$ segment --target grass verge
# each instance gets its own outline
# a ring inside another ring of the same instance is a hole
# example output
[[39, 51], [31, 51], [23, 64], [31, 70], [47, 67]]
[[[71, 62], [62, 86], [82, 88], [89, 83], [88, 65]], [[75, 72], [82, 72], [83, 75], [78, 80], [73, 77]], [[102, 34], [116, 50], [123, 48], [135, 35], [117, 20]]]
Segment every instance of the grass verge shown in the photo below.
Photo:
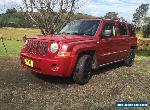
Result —
[[22, 40], [23, 36], [27, 35], [28, 36], [42, 35], [41, 34], [41, 33], [39, 29], [29, 28], [0, 28], [0, 37], [3, 37], [4, 39], [15, 40]]
[[1, 40], [0, 41], [0, 56], [4, 56], [2, 57], [7, 56], [8, 58], [8, 56], [12, 57], [16, 56], [15, 57], [19, 56], [20, 50], [23, 45], [23, 42], [22, 41], [8, 40], [4, 40], [4, 43], [6, 47], [7, 51], [7, 54], [5, 50], [5, 49]]

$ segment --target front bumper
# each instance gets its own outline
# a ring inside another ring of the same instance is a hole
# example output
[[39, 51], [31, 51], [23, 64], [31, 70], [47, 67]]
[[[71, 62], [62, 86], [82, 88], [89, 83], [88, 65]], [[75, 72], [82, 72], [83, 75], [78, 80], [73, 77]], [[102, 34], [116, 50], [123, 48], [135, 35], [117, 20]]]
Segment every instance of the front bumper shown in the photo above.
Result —
[[[22, 66], [34, 72], [42, 74], [55, 76], [70, 77], [72, 74], [73, 69], [75, 64], [76, 58], [75, 56], [63, 57], [56, 57], [51, 59], [46, 57], [41, 57], [34, 55], [33, 55], [26, 53], [21, 53], [20, 57], [21, 63]], [[33, 61], [33, 65], [35, 66], [31, 67], [27, 66], [24, 61], [25, 59], [29, 59]]]

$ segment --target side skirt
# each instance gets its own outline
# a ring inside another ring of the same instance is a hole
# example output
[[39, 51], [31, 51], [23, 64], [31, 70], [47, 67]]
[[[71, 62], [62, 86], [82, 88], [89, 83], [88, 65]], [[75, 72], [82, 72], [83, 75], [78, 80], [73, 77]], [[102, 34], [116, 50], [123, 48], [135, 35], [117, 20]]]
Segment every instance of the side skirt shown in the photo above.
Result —
[[96, 69], [99, 69], [97, 68], [105, 66], [119, 62], [124, 61], [124, 59], [120, 59], [122, 60], [119, 60], [108, 63], [100, 65], [98, 65]]

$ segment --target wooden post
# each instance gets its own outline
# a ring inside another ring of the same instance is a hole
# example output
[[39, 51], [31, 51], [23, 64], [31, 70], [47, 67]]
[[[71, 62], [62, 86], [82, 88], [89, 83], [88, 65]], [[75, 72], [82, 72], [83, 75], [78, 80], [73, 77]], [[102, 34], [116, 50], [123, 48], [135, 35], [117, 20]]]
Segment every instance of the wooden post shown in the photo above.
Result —
[[1, 40], [5, 50], [6, 54], [8, 53], [7, 50], [6, 46], [5, 45], [3, 37], [1, 37]]

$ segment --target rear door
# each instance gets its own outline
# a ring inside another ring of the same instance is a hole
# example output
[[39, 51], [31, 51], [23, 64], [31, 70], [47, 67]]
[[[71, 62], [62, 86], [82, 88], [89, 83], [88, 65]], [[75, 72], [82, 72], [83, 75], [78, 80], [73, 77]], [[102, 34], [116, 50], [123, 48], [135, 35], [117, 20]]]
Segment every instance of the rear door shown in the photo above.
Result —
[[117, 35], [118, 39], [118, 44], [116, 44], [118, 48], [118, 53], [117, 51], [116, 59], [120, 60], [126, 58], [126, 56], [127, 56], [130, 49], [129, 42], [130, 44], [129, 33], [130, 32], [128, 32], [126, 23], [118, 23], [118, 37]]

